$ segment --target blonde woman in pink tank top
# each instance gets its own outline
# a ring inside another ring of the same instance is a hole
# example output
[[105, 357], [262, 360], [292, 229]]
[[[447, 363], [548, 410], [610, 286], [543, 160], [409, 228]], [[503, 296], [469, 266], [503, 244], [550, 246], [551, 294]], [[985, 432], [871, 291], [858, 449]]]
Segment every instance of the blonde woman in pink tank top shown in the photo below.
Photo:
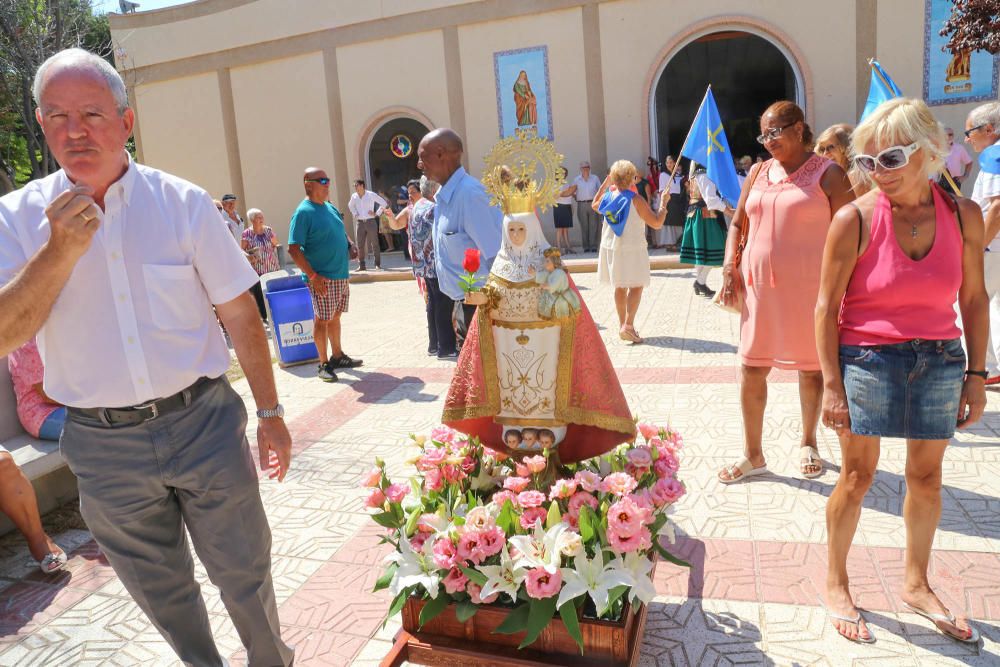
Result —
[[[933, 592], [928, 579], [930, 552], [941, 511], [942, 459], [955, 427], [966, 427], [980, 418], [985, 406], [985, 355], [988, 315], [983, 275], [984, 222], [979, 207], [969, 200], [950, 196], [930, 180], [941, 170], [947, 145], [943, 130], [923, 101], [899, 98], [880, 105], [855, 131], [851, 142], [856, 164], [868, 173], [878, 187], [836, 213], [825, 245], [816, 315], [816, 339], [824, 378], [823, 423], [839, 435], [842, 459], [841, 474], [827, 505], [828, 567], [826, 599], [827, 615], [840, 634], [852, 641], [872, 644], [876, 639], [854, 603], [849, 587], [847, 560], [867, 490], [875, 477], [882, 437], [906, 438], [904, 521], [906, 529], [905, 573], [900, 597], [906, 609], [933, 622], [938, 631], [961, 642], [977, 643], [980, 633], [962, 616], [956, 618]], [[968, 366], [955, 321], [954, 302], [958, 300], [968, 351]]]
[[[823, 245], [833, 212], [852, 199], [850, 184], [843, 170], [831, 161], [812, 153], [812, 136], [801, 109], [791, 101], [774, 102], [761, 116], [759, 141], [773, 157], [749, 172], [727, 240], [721, 299], [732, 304], [739, 294], [745, 295], [741, 318], [739, 357], [741, 364], [740, 400], [744, 431], [744, 455], [742, 460], [719, 471], [718, 478], [723, 485], [742, 481], [767, 472], [762, 443], [763, 423], [767, 400], [767, 379], [772, 367], [798, 371], [802, 419], [799, 462], [801, 475], [810, 479], [822, 474], [822, 462], [815, 444], [822, 392], [822, 381], [813, 332], [813, 315], [819, 283], [819, 268]], [[748, 240], [738, 267], [734, 259], [740, 232], [748, 224]]]

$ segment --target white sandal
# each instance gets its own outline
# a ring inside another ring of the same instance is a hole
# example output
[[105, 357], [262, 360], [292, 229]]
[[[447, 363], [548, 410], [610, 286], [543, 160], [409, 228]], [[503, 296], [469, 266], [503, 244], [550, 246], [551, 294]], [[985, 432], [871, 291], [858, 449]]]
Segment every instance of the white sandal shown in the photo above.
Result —
[[[800, 447], [801, 456], [800, 460], [800, 472], [805, 479], [812, 479], [818, 477], [824, 473], [824, 462], [815, 446]], [[819, 467], [819, 470], [813, 473], [808, 473], [803, 471], [804, 466], [814, 465]]]
[[902, 605], [909, 610], [933, 622], [936, 628], [940, 633], [960, 642], [972, 644], [978, 643], [980, 639], [980, 632], [975, 628], [965, 619], [969, 627], [970, 636], [964, 638], [947, 631], [940, 627], [937, 623], [946, 623], [958, 629], [956, 617], [952, 613], [942, 614], [928, 612], [911, 605], [903, 601]]
[[[724, 484], [731, 484], [743, 481], [747, 478], [762, 475], [768, 472], [766, 464], [760, 467], [754, 467], [747, 458], [743, 458], [738, 464], [731, 465], [724, 468], [717, 475], [717, 479]], [[724, 472], [728, 473], [730, 479], [725, 479], [720, 475]], [[737, 478], [736, 474], [737, 472], [741, 473]]]
[[67, 563], [67, 554], [63, 551], [49, 553], [36, 563], [42, 573], [49, 574], [63, 570]]

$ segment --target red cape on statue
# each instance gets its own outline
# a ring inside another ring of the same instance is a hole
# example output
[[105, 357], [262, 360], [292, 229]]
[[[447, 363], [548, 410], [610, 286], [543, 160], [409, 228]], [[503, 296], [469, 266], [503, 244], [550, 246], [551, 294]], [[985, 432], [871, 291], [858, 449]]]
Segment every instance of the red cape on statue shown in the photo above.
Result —
[[[573, 322], [562, 325], [560, 363], [570, 363], [569, 387], [559, 386], [556, 393], [555, 417], [567, 424], [566, 436], [557, 448], [560, 462], [571, 463], [597, 456], [635, 438], [636, 429], [618, 378], [596, 326], [577, 288], [570, 278], [570, 287], [580, 298], [581, 310]], [[480, 306], [468, 331], [446, 399], [443, 417], [444, 424], [468, 435], [478, 437], [483, 444], [499, 451], [508, 451], [502, 440], [502, 425], [494, 420], [500, 409], [500, 395], [495, 348], [487, 309]]]

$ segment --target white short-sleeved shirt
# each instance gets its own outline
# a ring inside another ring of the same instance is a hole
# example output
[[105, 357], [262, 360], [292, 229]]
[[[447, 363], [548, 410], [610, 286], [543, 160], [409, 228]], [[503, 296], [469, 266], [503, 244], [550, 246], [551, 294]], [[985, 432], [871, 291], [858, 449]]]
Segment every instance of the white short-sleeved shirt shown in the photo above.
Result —
[[[990, 174], [980, 170], [976, 179], [971, 197], [973, 201], [979, 205], [984, 215], [989, 207], [992, 199], [1000, 196], [1000, 174]], [[986, 239], [986, 246], [990, 252], [1000, 252], [1000, 237], [992, 239]], [[993, 145], [1000, 145], [999, 141]]]
[[[125, 174], [107, 190], [99, 229], [65, 285], [37, 338], [45, 368], [44, 389], [56, 402], [75, 407], [118, 407], [134, 405], [175, 393], [203, 376], [218, 377], [228, 369], [231, 358], [211, 306], [231, 301], [259, 279], [225, 225], [219, 225], [219, 214], [209, 194], [189, 182], [131, 161]], [[72, 184], [62, 170], [0, 198], [0, 285], [8, 284], [47, 240], [51, 231], [43, 209]]]
[[573, 184], [577, 186], [575, 197], [577, 201], [592, 201], [600, 187], [601, 181], [592, 171], [588, 179], [584, 179], [581, 174], [574, 179]]

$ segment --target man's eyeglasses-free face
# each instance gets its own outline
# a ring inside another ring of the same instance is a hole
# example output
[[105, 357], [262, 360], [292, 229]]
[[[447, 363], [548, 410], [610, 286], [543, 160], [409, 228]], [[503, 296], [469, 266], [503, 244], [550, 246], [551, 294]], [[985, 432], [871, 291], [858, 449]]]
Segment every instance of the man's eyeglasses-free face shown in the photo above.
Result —
[[304, 182], [314, 182], [324, 186], [329, 185], [331, 181], [329, 178], [320, 178], [316, 179], [304, 179]]
[[908, 164], [910, 157], [919, 147], [916, 141], [906, 146], [895, 146], [887, 148], [879, 153], [877, 156], [872, 156], [863, 154], [855, 156], [855, 161], [858, 166], [865, 171], [870, 172], [874, 172], [876, 168], [876, 163], [880, 165], [885, 169], [892, 170], [900, 169]]
[[981, 124], [979, 125], [964, 131], [964, 137], [969, 138], [975, 132], [985, 127], [988, 124]]
[[762, 145], [779, 137], [783, 131], [795, 124], [794, 123], [778, 128], [772, 128], [756, 137], [757, 142]]

